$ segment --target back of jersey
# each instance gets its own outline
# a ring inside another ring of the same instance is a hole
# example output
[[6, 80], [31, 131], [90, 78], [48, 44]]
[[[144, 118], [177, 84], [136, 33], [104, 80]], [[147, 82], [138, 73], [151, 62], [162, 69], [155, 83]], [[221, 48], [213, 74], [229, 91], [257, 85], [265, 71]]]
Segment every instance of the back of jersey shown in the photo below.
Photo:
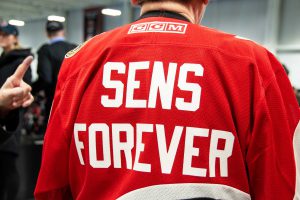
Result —
[[[51, 149], [46, 153], [43, 165], [50, 170], [49, 163], [58, 152], [65, 152], [55, 158], [65, 163], [64, 172], [55, 172], [61, 176], [59, 181], [48, 178], [40, 178], [37, 190], [42, 191], [43, 186], [53, 188], [60, 186], [69, 187], [74, 199], [193, 199], [197, 198], [226, 199], [250, 199], [250, 193], [257, 194], [256, 199], [270, 199], [275, 193], [293, 198], [295, 187], [295, 165], [291, 141], [299, 115], [298, 110], [293, 112], [293, 123], [284, 122], [282, 126], [289, 129], [286, 134], [277, 133], [273, 134], [274, 125], [268, 111], [269, 107], [265, 101], [268, 88], [277, 82], [275, 73], [280, 67], [269, 62], [261, 66], [257, 63], [269, 56], [267, 52], [253, 43], [237, 39], [233, 36], [188, 23], [182, 20], [158, 17], [150, 17], [96, 37], [78, 49], [78, 53], [65, 60], [60, 77], [47, 134], [45, 149], [51, 144]], [[264, 179], [267, 171], [274, 173], [283, 173], [283, 177], [266, 179], [258, 183], [257, 179]], [[276, 159], [272, 156], [285, 154], [285, 164], [276, 168]], [[284, 118], [290, 115], [280, 100], [279, 114]], [[275, 137], [287, 148], [279, 149], [276, 141], [270, 140]], [[64, 142], [53, 146], [51, 137]], [[277, 193], [273, 190], [281, 185], [284, 181], [286, 185]], [[279, 98], [281, 90], [275, 86], [278, 91]], [[55, 129], [62, 133], [53, 133]], [[295, 106], [292, 99], [290, 105]]]

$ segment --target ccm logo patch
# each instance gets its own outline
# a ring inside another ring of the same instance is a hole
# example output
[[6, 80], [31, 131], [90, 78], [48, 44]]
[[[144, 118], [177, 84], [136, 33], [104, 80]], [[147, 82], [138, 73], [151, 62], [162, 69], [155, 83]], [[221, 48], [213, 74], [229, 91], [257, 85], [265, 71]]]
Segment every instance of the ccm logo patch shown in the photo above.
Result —
[[128, 33], [129, 34], [138, 33], [153, 32], [170, 33], [185, 34], [187, 28], [187, 24], [171, 22], [150, 22], [148, 23], [143, 23], [131, 25], [131, 27]]

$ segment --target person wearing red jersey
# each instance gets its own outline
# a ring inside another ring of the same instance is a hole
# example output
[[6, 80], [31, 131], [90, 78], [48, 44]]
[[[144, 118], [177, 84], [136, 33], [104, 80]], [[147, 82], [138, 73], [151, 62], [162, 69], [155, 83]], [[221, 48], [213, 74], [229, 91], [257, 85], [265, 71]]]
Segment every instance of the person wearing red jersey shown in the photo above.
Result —
[[209, 0], [173, 0], [142, 1], [132, 0], [132, 3], [141, 5], [141, 18], [135, 22], [99, 35], [67, 54], [60, 73], [50, 119], [44, 145], [43, 160], [35, 192], [36, 200], [56, 199], [98, 200], [103, 199], [229, 199], [250, 200], [299, 199], [299, 177], [300, 127], [299, 123], [300, 113], [292, 88], [282, 66], [270, 52], [255, 43], [199, 25]]

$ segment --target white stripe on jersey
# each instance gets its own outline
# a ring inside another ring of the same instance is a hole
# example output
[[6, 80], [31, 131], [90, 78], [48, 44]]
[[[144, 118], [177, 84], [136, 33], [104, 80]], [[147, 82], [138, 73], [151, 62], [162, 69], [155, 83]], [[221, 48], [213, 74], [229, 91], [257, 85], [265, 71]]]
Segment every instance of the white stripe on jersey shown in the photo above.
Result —
[[294, 144], [294, 150], [296, 165], [296, 187], [294, 200], [300, 200], [300, 120], [299, 122], [295, 132], [294, 137], [293, 146]]
[[159, 199], [164, 200], [187, 199], [203, 198], [222, 199], [227, 200], [232, 199], [245, 200], [249, 200], [251, 199], [250, 195], [244, 192], [232, 187], [225, 185], [216, 184], [188, 183], [181, 184], [176, 184], [156, 185], [143, 188], [132, 191], [118, 198], [117, 200], [139, 200], [141, 199], [146, 200]]

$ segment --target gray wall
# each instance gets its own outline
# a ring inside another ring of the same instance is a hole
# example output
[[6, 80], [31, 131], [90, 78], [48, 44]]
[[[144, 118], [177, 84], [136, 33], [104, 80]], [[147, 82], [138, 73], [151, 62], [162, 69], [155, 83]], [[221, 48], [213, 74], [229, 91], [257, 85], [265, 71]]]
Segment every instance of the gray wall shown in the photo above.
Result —
[[83, 24], [84, 22], [84, 18], [83, 11], [81, 10], [74, 10], [67, 13], [67, 22], [66, 20], [67, 26], [67, 33], [66, 35], [68, 40], [76, 44], [80, 44], [83, 42], [84, 36], [83, 30], [84, 26]]
[[212, 1], [207, 8], [205, 15], [203, 19], [202, 24], [209, 27], [218, 29], [227, 32], [251, 39], [259, 43], [264, 44], [264, 37], [266, 21], [266, 17], [267, 1], [265, 0], [220, 0], [218, 1]]
[[298, 46], [300, 51], [300, 0], [284, 0], [284, 2], [282, 6], [282, 10], [283, 14], [281, 17], [281, 26], [279, 38], [279, 44], [281, 45], [285, 45]]
[[[19, 28], [20, 32], [20, 37], [19, 35], [20, 42], [23, 47], [30, 47], [35, 55], [35, 58], [37, 58], [36, 53], [36, 52], [40, 46], [48, 40], [45, 31], [45, 25], [46, 19], [41, 19], [43, 20], [37, 20], [29, 22], [28, 23], [27, 21], [25, 26]], [[31, 66], [33, 78], [33, 81], [37, 79], [36, 69], [37, 67], [37, 60], [38, 59], [34, 59], [33, 63]]]
[[281, 27], [279, 31], [278, 47], [279, 53], [277, 54], [281, 62], [285, 64], [290, 71], [290, 79], [292, 83], [296, 88], [300, 89], [300, 11], [299, 13], [300, 7], [300, 0], [283, 0], [282, 10], [282, 14], [280, 18], [281, 22]]
[[289, 78], [290, 78], [292, 85], [296, 88], [300, 89], [300, 53], [279, 53], [278, 56], [279, 60], [284, 64], [286, 65], [290, 72]]
[[122, 11], [122, 15], [120, 16], [114, 16], [116, 17], [110, 16], [105, 16], [104, 14], [104, 19], [103, 17], [104, 23], [104, 31], [107, 31], [115, 28], [119, 26], [123, 25], [123, 20], [124, 12], [125, 12], [123, 8], [122, 4], [116, 4], [118, 5], [113, 5], [109, 7], [109, 8], [121, 10]]

